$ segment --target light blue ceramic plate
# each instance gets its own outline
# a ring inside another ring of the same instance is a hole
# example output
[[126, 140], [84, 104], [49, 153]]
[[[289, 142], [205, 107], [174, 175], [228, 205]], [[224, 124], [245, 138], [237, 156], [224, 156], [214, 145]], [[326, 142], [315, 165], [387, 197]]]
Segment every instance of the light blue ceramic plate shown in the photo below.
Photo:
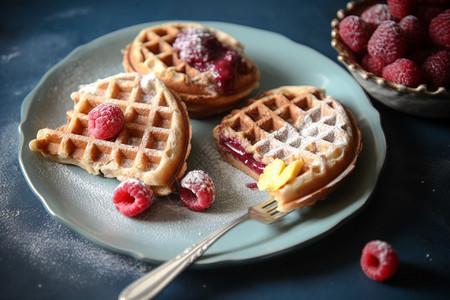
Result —
[[[137, 218], [127, 218], [118, 213], [112, 203], [111, 198], [118, 181], [91, 175], [78, 167], [59, 164], [29, 150], [28, 143], [35, 137], [38, 130], [44, 127], [55, 128], [66, 123], [65, 112], [74, 105], [69, 95], [79, 86], [123, 71], [121, 50], [134, 39], [140, 29], [157, 24], [151, 23], [127, 28], [104, 36], [76, 49], [67, 57], [50, 70], [23, 102], [20, 129], [21, 144], [19, 158], [23, 172], [30, 186], [51, 216], [88, 239], [111, 250], [127, 254], [137, 258], [154, 262], [161, 262], [172, 258], [187, 247], [245, 212], [248, 206], [261, 202], [267, 198], [267, 193], [252, 190], [246, 186], [254, 180], [222, 161], [215, 147], [211, 133], [214, 126], [220, 122], [220, 118], [204, 120], [192, 120], [193, 131], [192, 152], [188, 160], [189, 169], [202, 169], [209, 173], [216, 185], [216, 200], [208, 210], [200, 213], [191, 211], [183, 207], [175, 194], [157, 199], [149, 210]], [[262, 224], [252, 220], [238, 226], [221, 239], [197, 262], [197, 266], [236, 262], [245, 262], [282, 253], [312, 241], [333, 229], [364, 206], [373, 191], [385, 160], [386, 144], [378, 115], [361, 88], [347, 72], [332, 61], [314, 50], [294, 42], [279, 34], [233, 24], [210, 22], [202, 22], [207, 26], [218, 28], [239, 39], [246, 47], [246, 53], [255, 60], [261, 71], [261, 86], [258, 92], [285, 85], [312, 85], [326, 88], [328, 93], [341, 100], [354, 114], [363, 135], [364, 147], [355, 170], [344, 184], [337, 189], [329, 198], [313, 207], [294, 212], [275, 225]]]

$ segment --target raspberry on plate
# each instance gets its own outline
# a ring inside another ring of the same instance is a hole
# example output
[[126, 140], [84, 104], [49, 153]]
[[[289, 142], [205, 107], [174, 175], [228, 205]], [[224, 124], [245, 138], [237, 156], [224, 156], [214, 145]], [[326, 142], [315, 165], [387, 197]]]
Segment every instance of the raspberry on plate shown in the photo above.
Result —
[[402, 19], [403, 18], [411, 13], [416, 4], [416, 0], [387, 0], [387, 4], [392, 15], [394, 17], [398, 19]]
[[119, 212], [126, 216], [131, 217], [135, 216], [141, 213], [151, 206], [153, 202], [153, 192], [150, 187], [139, 181], [134, 179], [130, 179], [130, 180], [120, 183], [113, 193], [113, 202]]
[[204, 171], [200, 170], [191, 171], [181, 180], [179, 192], [180, 194], [180, 198], [184, 206], [192, 210], [197, 211], [201, 211], [207, 208], [211, 205], [215, 198], [215, 188], [212, 179]]
[[372, 33], [370, 25], [365, 22], [359, 17], [354, 15], [350, 15], [341, 21], [339, 25], [339, 34], [344, 42], [353, 52], [358, 53], [362, 53], [366, 49], [368, 41]]
[[389, 20], [393, 20], [393, 17], [391, 13], [387, 4], [375, 4], [364, 11], [361, 15], [361, 19], [370, 25], [371, 25], [373, 30], [374, 30], [383, 22]]
[[419, 67], [411, 60], [405, 58], [397, 59], [394, 63], [388, 65], [383, 69], [382, 76], [385, 79], [392, 82], [402, 84], [411, 87], [415, 87], [420, 84], [421, 74]]
[[387, 65], [402, 57], [406, 52], [407, 46], [400, 27], [395, 21], [385, 21], [381, 23], [372, 35], [368, 43], [368, 53], [373, 56], [384, 61]]
[[429, 35], [431, 40], [438, 45], [450, 48], [450, 9], [448, 9], [443, 12], [438, 15], [438, 16], [431, 20], [429, 27]]
[[398, 268], [399, 264], [399, 260], [397, 255], [392, 246], [387, 243], [383, 241], [378, 240], [374, 240], [367, 243], [363, 249], [360, 261], [361, 266], [365, 274], [370, 278], [377, 281], [382, 281], [386, 280], [391, 277], [395, 274]]
[[123, 126], [124, 122], [124, 115], [120, 108], [112, 104], [102, 103], [90, 111], [88, 115], [88, 128], [89, 134], [95, 138], [100, 139], [109, 139], [113, 137], [120, 132]]
[[421, 66], [421, 70], [422, 76], [425, 81], [430, 87], [433, 91], [439, 87], [446, 87], [450, 86], [450, 53], [444, 50], [443, 50], [427, 58]]

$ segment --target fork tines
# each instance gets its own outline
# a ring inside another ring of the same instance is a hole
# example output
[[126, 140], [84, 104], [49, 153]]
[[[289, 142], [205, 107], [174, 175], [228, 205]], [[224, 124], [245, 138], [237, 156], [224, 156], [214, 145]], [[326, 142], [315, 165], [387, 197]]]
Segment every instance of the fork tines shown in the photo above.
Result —
[[278, 202], [274, 199], [270, 199], [258, 205], [253, 206], [249, 208], [249, 214], [251, 218], [268, 223], [274, 222], [275, 221], [281, 218], [289, 213], [290, 212], [282, 212], [278, 210]]

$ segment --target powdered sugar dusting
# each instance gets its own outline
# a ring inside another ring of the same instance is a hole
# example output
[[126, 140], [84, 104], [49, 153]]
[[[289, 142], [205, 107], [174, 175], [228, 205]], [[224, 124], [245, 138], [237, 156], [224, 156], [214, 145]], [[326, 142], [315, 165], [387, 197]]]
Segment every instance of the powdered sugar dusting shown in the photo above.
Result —
[[210, 178], [203, 171], [199, 170], [194, 170], [190, 172], [182, 179], [181, 184], [181, 186], [191, 190], [195, 189], [196, 190], [205, 190], [209, 193], [215, 193], [214, 185]]
[[[78, 236], [55, 220], [51, 219], [30, 191], [25, 191], [26, 185], [18, 166], [17, 156], [13, 155], [17, 150], [17, 122], [12, 122], [0, 130], [0, 139], [7, 142], [0, 144], [0, 152], [10, 154], [0, 156], [1, 199], [0, 204], [0, 239], [5, 252], [12, 256], [12, 262], [16, 258], [26, 262], [31, 271], [43, 277], [41, 287], [45, 287], [44, 281], [56, 283], [69, 280], [74, 288], [94, 286], [100, 281], [113, 281], [118, 273], [133, 277], [142, 275], [149, 270], [148, 264], [106, 250]], [[37, 155], [43, 165], [37, 162], [33, 165], [42, 168], [42, 176], [50, 176], [56, 187], [64, 190], [67, 185], [61, 183], [71, 176], [70, 168], [45, 159], [41, 155]], [[90, 189], [94, 196], [92, 200], [96, 200], [95, 195], [100, 195], [102, 188], [96, 185], [91, 181], [75, 177], [76, 183]], [[25, 201], [25, 196], [18, 200], [17, 194], [25, 195], [29, 194]], [[60, 181], [55, 180], [54, 176], [61, 176]], [[3, 255], [0, 259], [10, 259]], [[91, 273], [86, 277], [86, 269]], [[77, 192], [71, 191], [75, 196]], [[70, 273], [70, 279], [66, 275]], [[63, 204], [65, 199], [61, 198]]]

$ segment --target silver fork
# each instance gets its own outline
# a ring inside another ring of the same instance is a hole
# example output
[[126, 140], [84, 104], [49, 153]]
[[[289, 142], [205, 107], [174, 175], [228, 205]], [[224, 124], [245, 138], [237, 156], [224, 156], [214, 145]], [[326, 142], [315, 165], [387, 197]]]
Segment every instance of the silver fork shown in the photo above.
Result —
[[137, 300], [150, 299], [156, 296], [186, 268], [200, 257], [208, 250], [210, 246], [231, 229], [242, 222], [250, 219], [254, 219], [266, 223], [271, 223], [290, 213], [278, 211], [278, 204], [274, 199], [270, 199], [262, 203], [248, 208], [248, 212], [235, 220], [229, 224], [214, 232], [199, 242], [186, 249], [180, 254], [173, 259], [166, 262], [140, 278], [136, 280], [126, 287], [119, 295], [119, 300]]

